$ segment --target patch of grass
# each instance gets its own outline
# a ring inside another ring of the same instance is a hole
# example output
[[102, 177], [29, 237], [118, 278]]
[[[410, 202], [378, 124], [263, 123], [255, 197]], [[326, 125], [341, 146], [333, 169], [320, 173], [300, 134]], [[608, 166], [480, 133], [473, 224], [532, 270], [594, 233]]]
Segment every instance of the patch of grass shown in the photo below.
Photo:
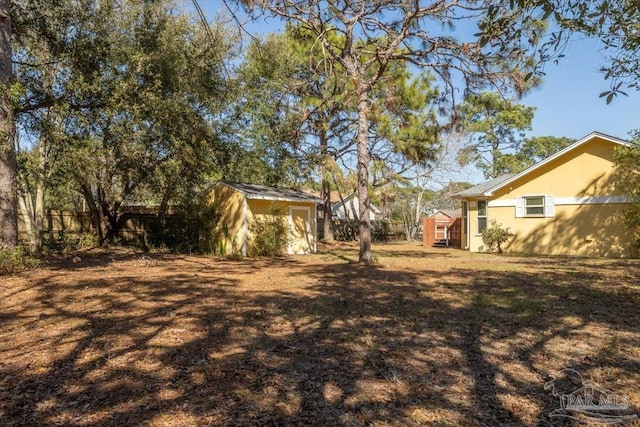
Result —
[[540, 314], [547, 305], [548, 301], [534, 297], [523, 292], [519, 292], [516, 289], [505, 292], [499, 293], [484, 293], [479, 295], [477, 299], [478, 306], [506, 314], [508, 316], [527, 317]]

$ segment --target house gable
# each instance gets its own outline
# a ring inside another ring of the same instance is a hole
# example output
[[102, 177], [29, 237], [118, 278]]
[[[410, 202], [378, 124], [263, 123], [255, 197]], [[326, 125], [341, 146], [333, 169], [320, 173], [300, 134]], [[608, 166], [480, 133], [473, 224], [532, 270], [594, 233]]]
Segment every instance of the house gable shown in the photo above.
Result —
[[[348, 212], [348, 217], [351, 219], [358, 217], [359, 201], [356, 197], [356, 193], [352, 192], [341, 200], [335, 202], [332, 206], [332, 217], [339, 219], [346, 219]], [[382, 212], [374, 205], [370, 203], [370, 219], [375, 220], [376, 216]]]
[[[592, 156], [601, 157], [613, 164], [613, 152], [612, 148], [630, 145], [627, 141], [597, 132], [593, 132], [577, 141], [555, 154], [535, 164], [518, 174], [507, 176], [503, 176], [504, 179], [498, 179], [495, 185], [490, 186], [483, 191], [482, 194], [489, 197], [509, 187], [513, 187], [514, 183], [525, 181], [531, 181], [537, 176], [541, 176], [550, 170], [558, 166], [569, 162], [571, 158], [577, 158], [589, 151]], [[588, 164], [582, 164], [582, 168]]]
[[460, 218], [461, 216], [461, 211], [460, 209], [457, 209], [453, 210], [438, 210], [429, 216], [429, 217], [433, 217], [438, 218], [436, 217], [456, 218]]
[[486, 196], [491, 200], [503, 200], [525, 195], [554, 195], [557, 199], [568, 198], [595, 197], [617, 195], [613, 182], [615, 167], [613, 156], [614, 150], [619, 144], [597, 136], [574, 143], [571, 150], [566, 150], [552, 159], [538, 163], [537, 167], [532, 167], [520, 174], [514, 176], [486, 192]]

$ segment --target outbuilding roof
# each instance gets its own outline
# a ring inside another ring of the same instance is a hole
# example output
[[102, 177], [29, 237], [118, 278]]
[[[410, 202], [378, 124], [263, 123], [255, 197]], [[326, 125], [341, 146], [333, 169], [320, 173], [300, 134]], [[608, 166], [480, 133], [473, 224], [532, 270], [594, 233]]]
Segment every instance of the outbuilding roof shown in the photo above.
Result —
[[223, 184], [239, 191], [248, 199], [283, 201], [308, 202], [317, 204], [322, 203], [322, 200], [312, 195], [296, 189], [290, 188], [283, 188], [273, 187], [255, 184], [233, 182], [229, 181], [222, 181], [217, 184]]
[[460, 218], [462, 215], [462, 209], [441, 209], [436, 211], [431, 215], [429, 216], [433, 217], [440, 213], [450, 218]]

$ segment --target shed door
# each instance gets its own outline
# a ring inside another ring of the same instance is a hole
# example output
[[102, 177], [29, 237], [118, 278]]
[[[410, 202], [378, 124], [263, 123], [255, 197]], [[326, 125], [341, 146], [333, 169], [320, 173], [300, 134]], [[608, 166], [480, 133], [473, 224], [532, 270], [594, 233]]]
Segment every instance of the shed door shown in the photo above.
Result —
[[297, 207], [293, 206], [289, 208], [290, 235], [289, 250], [289, 254], [304, 254], [311, 253], [313, 248], [313, 233], [311, 229], [311, 220], [310, 216], [311, 212], [310, 208], [306, 207]]

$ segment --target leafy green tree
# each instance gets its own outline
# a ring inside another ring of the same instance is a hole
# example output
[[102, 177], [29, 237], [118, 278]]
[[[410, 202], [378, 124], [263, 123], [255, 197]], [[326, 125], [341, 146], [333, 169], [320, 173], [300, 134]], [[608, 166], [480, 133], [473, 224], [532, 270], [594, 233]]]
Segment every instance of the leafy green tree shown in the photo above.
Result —
[[298, 87], [304, 84], [296, 73], [301, 61], [285, 36], [270, 34], [263, 39], [253, 39], [249, 45], [243, 62], [238, 69], [236, 96], [227, 126], [225, 130], [228, 145], [235, 148], [229, 154], [229, 160], [224, 170], [223, 178], [238, 181], [248, 181], [259, 184], [270, 185], [290, 185], [304, 180], [308, 177], [311, 159], [300, 149], [304, 141], [300, 129], [304, 120], [302, 112], [301, 100], [296, 92]]
[[441, 151], [440, 131], [436, 111], [439, 92], [433, 85], [434, 78], [425, 73], [413, 76], [405, 63], [392, 63], [384, 79], [372, 94], [371, 100], [369, 150], [372, 159], [370, 184], [374, 189], [397, 181], [418, 180], [430, 171], [429, 164], [435, 162]]
[[531, 124], [534, 114], [534, 108], [521, 105], [504, 98], [500, 94], [491, 92], [484, 92], [478, 95], [472, 94], [468, 95], [464, 103], [460, 108], [464, 129], [471, 134], [471, 144], [461, 153], [460, 160], [462, 164], [473, 163], [484, 173], [486, 178], [493, 178], [518, 168], [517, 163], [518, 159], [504, 152], [508, 150], [519, 151], [525, 132], [531, 129]]
[[[301, 0], [258, 0], [244, 2], [252, 9], [256, 8], [280, 17], [290, 23], [299, 24], [312, 33], [327, 56], [342, 67], [337, 69], [348, 82], [351, 95], [357, 106], [357, 123], [356, 140], [359, 208], [360, 214], [360, 263], [372, 263], [369, 187], [370, 169], [369, 141], [370, 135], [370, 116], [372, 109], [372, 93], [380, 86], [393, 63], [406, 62], [431, 71], [443, 85], [445, 99], [451, 100], [456, 73], [470, 89], [476, 89], [491, 85], [504, 89], [510, 88], [518, 91], [526, 89], [525, 76], [535, 69], [535, 50], [527, 48], [536, 45], [544, 24], [538, 19], [547, 12], [528, 2], [500, 1], [426, 2], [386, 0], [374, 2], [347, 0], [329, 0], [321, 2], [309, 2]], [[465, 19], [477, 23], [479, 31], [476, 37], [461, 41], [455, 29], [456, 23]]]
[[[83, 195], [101, 239], [113, 239], [122, 223], [122, 206], [153, 194], [153, 199], [166, 208], [169, 200], [190, 199], [209, 174], [213, 174], [223, 161], [226, 150], [217, 136], [217, 124], [227, 91], [224, 63], [229, 54], [230, 45], [224, 29], [219, 25], [208, 31], [194, 25], [189, 16], [176, 13], [169, 1], [143, 2], [109, 0], [98, 2], [67, 2], [67, 12], [57, 12], [52, 25], [54, 32], [40, 36], [49, 48], [58, 78], [51, 91], [43, 91], [43, 73], [24, 71], [23, 87], [18, 113], [29, 118], [31, 129], [42, 141], [59, 142], [50, 146], [56, 157], [55, 175], [73, 183]], [[53, 108], [65, 109], [54, 115], [54, 126], [46, 126], [43, 120]], [[38, 70], [33, 63], [25, 62], [24, 68]], [[54, 132], [63, 134], [57, 138], [51, 137]]]
[[434, 192], [433, 196], [428, 200], [427, 205], [428, 208], [433, 209], [455, 210], [460, 208], [460, 200], [452, 198], [452, 195], [472, 187], [473, 184], [466, 182], [458, 182], [454, 181], [454, 182], [449, 183], [442, 188]]
[[[325, 213], [325, 239], [331, 240], [331, 188], [338, 188], [344, 172], [349, 174], [356, 162], [353, 154], [355, 141], [356, 108], [352, 98], [344, 95], [348, 85], [333, 69], [342, 66], [323, 55], [311, 33], [299, 27], [288, 25], [284, 35], [270, 35], [264, 40], [254, 40], [249, 49], [248, 60], [241, 69], [240, 79], [243, 86], [240, 108], [248, 119], [240, 121], [242, 127], [249, 135], [247, 146], [260, 146], [270, 141], [286, 153], [285, 148], [294, 149], [301, 165], [315, 163], [321, 179]], [[372, 186], [380, 186], [397, 179], [417, 161], [423, 161], [434, 156], [437, 138], [435, 113], [432, 104], [438, 93], [429, 85], [433, 79], [426, 76], [413, 77], [405, 65], [394, 64], [386, 77], [387, 83], [372, 94], [374, 106], [370, 115], [370, 151], [374, 159]], [[251, 167], [235, 168], [239, 170], [278, 169], [270, 165], [262, 166], [260, 159], [269, 158], [262, 153], [257, 161], [249, 154]], [[262, 174], [253, 172], [251, 176], [254, 181]], [[286, 131], [275, 134], [282, 124]]]
[[640, 174], [637, 172], [640, 171], [640, 130], [636, 130], [631, 133], [632, 137], [629, 147], [620, 147], [615, 151], [614, 156], [617, 166], [615, 178], [615, 183], [616, 187], [621, 193], [627, 197], [630, 203], [623, 211], [624, 222], [629, 229], [633, 231], [636, 241], [636, 245], [640, 246]]
[[[165, 1], [141, 5], [126, 2], [126, 11], [102, 9], [93, 16], [92, 28], [78, 42], [78, 53], [85, 43], [98, 51], [87, 64], [82, 53], [74, 55], [72, 67], [77, 71], [74, 89], [81, 88], [92, 95], [99, 107], [75, 116], [81, 124], [71, 136], [75, 148], [67, 157], [71, 164], [86, 163], [94, 166], [74, 174], [102, 239], [112, 239], [120, 227], [122, 219], [120, 214], [123, 203], [134, 200], [136, 191], [163, 182], [160, 194], [176, 194], [179, 187], [187, 197], [201, 185], [204, 177], [215, 170], [215, 162], [225, 150], [216, 137], [211, 121], [223, 102], [225, 91], [222, 60], [228, 48], [222, 27], [214, 31], [219, 43], [213, 44], [207, 42], [208, 35], [194, 28], [187, 17], [173, 14]], [[125, 18], [116, 18], [124, 13]]]
[[[306, 148], [307, 155], [314, 159], [321, 185], [320, 190], [322, 200], [323, 236], [325, 241], [333, 241], [332, 205], [335, 201], [330, 197], [333, 189], [341, 190], [336, 182], [344, 180], [343, 170], [338, 163], [348, 156], [355, 143], [353, 136], [354, 105], [346, 89], [349, 83], [340, 77], [334, 68], [341, 66], [323, 52], [312, 32], [305, 30], [303, 26], [287, 25], [284, 36], [289, 40], [289, 44], [298, 58], [298, 62], [295, 66], [297, 82], [303, 83], [295, 86], [295, 92], [301, 101], [303, 121], [300, 131], [306, 140], [312, 141]], [[332, 37], [340, 37], [337, 33]]]
[[[55, 50], [59, 55], [62, 35], [54, 31], [48, 34], [44, 32], [44, 21], [53, 28], [57, 28], [70, 6], [66, 3], [60, 4], [57, 14], [48, 3], [35, 10], [27, 8], [27, 2], [22, 2], [15, 6], [21, 13], [16, 13], [15, 26], [16, 30], [14, 55], [16, 59], [14, 93], [16, 97], [14, 108], [17, 131], [16, 146], [18, 162], [18, 170], [17, 181], [19, 206], [22, 212], [31, 252], [36, 253], [41, 251], [44, 214], [47, 200], [52, 200], [47, 195], [47, 189], [57, 185], [64, 186], [67, 179], [54, 175], [55, 146], [62, 144], [60, 128], [62, 120], [72, 106], [65, 103], [56, 103], [54, 100], [64, 79], [64, 73], [60, 67], [61, 57], [53, 54]], [[60, 199], [61, 194], [57, 191], [56, 199]], [[58, 200], [58, 208], [63, 204]]]
[[513, 155], [516, 161], [516, 166], [509, 172], [518, 173], [539, 162], [555, 154], [561, 150], [572, 144], [575, 140], [565, 137], [541, 136], [537, 137], [525, 138], [518, 152]]
[[[369, 196], [374, 197], [378, 188], [397, 181], [403, 181], [406, 174], [412, 173], [415, 165], [434, 159], [439, 148], [435, 104], [439, 92], [432, 86], [434, 79], [425, 73], [415, 76], [410, 71], [406, 63], [397, 62], [390, 65], [387, 73], [370, 95], [371, 109], [369, 116], [369, 150], [372, 159]], [[341, 77], [343, 65], [323, 52], [312, 33], [301, 26], [296, 27], [288, 26], [293, 45], [302, 61], [298, 68], [300, 81], [312, 83], [302, 85], [302, 89], [297, 92], [305, 109], [305, 121], [303, 131], [307, 139], [310, 135], [316, 142], [308, 151], [317, 154], [320, 163], [319, 174], [321, 178], [325, 213], [324, 218], [331, 218], [331, 206], [330, 189], [344, 187], [342, 193], [347, 194], [357, 190], [357, 179], [351, 189], [337, 184], [354, 171], [357, 164], [356, 147], [357, 105], [353, 96], [352, 83]], [[328, 229], [331, 221], [325, 220], [325, 236], [332, 236]], [[339, 44], [341, 35], [335, 32], [332, 44]], [[341, 165], [340, 170], [335, 169], [335, 165]], [[328, 181], [333, 181], [334, 185], [330, 186]]]
[[404, 186], [395, 186], [393, 191], [394, 199], [391, 208], [391, 218], [400, 223], [406, 240], [410, 241], [414, 240], [420, 227], [420, 222], [424, 213], [424, 201], [433, 191], [420, 186], [406, 185]]
[[506, 153], [500, 152], [499, 157], [500, 173], [518, 173], [523, 171], [531, 166], [563, 149], [575, 141], [566, 137], [543, 136], [539, 137], [524, 138], [519, 149], [514, 153]]
[[564, 47], [564, 43], [571, 34], [580, 33], [599, 38], [604, 45], [603, 55], [605, 60], [600, 70], [610, 83], [610, 90], [603, 92], [600, 96], [605, 98], [608, 104], [618, 95], [625, 94], [625, 89], [640, 90], [640, 5], [637, 0], [599, 0], [587, 2], [579, 0], [553, 0], [552, 4], [559, 29], [543, 49], [547, 51], [561, 51]]

